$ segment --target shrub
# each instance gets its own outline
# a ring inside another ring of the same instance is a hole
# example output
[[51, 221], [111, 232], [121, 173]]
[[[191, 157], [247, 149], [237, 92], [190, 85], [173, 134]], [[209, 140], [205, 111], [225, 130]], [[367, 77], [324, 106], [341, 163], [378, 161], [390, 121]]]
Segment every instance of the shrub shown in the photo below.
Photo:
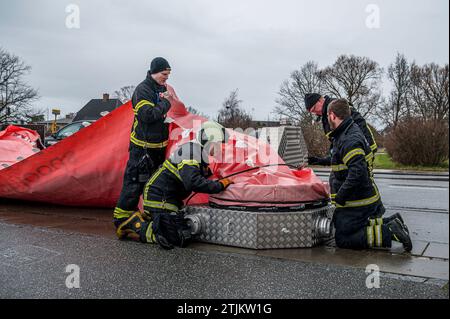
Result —
[[427, 120], [420, 118], [409, 118], [401, 121], [396, 127], [391, 129], [387, 134], [385, 140], [385, 145], [387, 153], [391, 156], [392, 160], [403, 165], [424, 166], [435, 166], [440, 164], [449, 158], [449, 129], [448, 122], [436, 120]]
[[323, 157], [329, 154], [330, 143], [325, 135], [323, 130], [321, 124], [302, 123], [302, 130], [304, 137], [308, 150], [309, 156], [316, 156]]

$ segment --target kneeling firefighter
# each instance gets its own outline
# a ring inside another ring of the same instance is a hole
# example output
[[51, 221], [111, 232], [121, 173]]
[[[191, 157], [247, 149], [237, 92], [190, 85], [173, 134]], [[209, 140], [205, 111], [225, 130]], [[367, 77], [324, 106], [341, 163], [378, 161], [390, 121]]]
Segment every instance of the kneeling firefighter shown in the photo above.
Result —
[[212, 175], [209, 166], [208, 156], [213, 154], [215, 148], [228, 141], [228, 135], [224, 127], [217, 123], [210, 121], [203, 123], [196, 135], [196, 139], [179, 146], [171, 156], [159, 168], [152, 176], [147, 183], [144, 190], [144, 213], [137, 212], [117, 228], [117, 235], [119, 239], [127, 238], [145, 243], [156, 243], [165, 249], [171, 249], [175, 246], [182, 247], [186, 246], [191, 236], [191, 231], [182, 213], [183, 202], [192, 192], [214, 194], [222, 192], [233, 182], [229, 179], [211, 180], [206, 179]]

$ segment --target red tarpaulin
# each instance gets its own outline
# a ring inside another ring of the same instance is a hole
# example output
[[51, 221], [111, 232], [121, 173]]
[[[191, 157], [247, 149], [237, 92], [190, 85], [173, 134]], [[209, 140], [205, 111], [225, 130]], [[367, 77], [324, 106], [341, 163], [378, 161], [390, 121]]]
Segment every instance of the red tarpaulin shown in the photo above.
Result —
[[[114, 207], [118, 199], [122, 184], [124, 170], [128, 157], [128, 148], [133, 115], [131, 103], [129, 102], [87, 127], [49, 148], [42, 151], [0, 171], [0, 198], [10, 198], [76, 206]], [[283, 202], [303, 202], [322, 200], [329, 197], [328, 185], [322, 183], [309, 168], [300, 171], [292, 170], [284, 166], [272, 166], [251, 171], [231, 178], [236, 183], [213, 200], [219, 203], [278, 202], [281, 207]], [[229, 130], [231, 140], [224, 146], [220, 160], [211, 158], [211, 166], [216, 178], [254, 167], [284, 162], [268, 144], [247, 135]], [[167, 156], [180, 144], [192, 139], [196, 130], [205, 119], [187, 112], [185, 106], [177, 97], [172, 87], [167, 86], [176, 99], [167, 116], [170, 123], [171, 139]], [[190, 204], [196, 204], [209, 202], [206, 195], [198, 195], [193, 198]], [[2, 149], [0, 145], [0, 162], [3, 158]]]
[[9, 125], [4, 131], [0, 131], [0, 170], [1, 170], [23, 160], [33, 155], [39, 151], [37, 144], [40, 137], [36, 131], [12, 125]]

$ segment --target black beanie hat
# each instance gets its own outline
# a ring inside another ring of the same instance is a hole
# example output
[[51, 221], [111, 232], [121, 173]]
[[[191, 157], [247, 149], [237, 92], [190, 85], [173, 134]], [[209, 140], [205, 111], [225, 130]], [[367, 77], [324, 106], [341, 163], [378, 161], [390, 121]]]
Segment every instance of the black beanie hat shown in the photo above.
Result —
[[317, 93], [307, 93], [305, 96], [304, 100], [306, 108], [308, 111], [318, 102], [321, 97], [321, 95]]
[[151, 74], [155, 74], [160, 72], [168, 70], [169, 70], [170, 72], [171, 68], [167, 60], [161, 57], [157, 57], [152, 60], [150, 68], [150, 72]]

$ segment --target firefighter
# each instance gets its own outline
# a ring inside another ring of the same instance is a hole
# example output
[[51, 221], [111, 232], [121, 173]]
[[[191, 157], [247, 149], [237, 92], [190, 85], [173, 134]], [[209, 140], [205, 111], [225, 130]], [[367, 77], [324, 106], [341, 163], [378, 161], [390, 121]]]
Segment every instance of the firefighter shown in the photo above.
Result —
[[396, 215], [383, 219], [375, 217], [380, 215], [380, 210], [384, 210], [379, 192], [369, 168], [368, 160], [373, 156], [372, 149], [358, 126], [352, 118], [350, 106], [346, 100], [339, 99], [329, 103], [327, 115], [331, 130], [329, 136], [332, 140], [330, 186], [332, 203], [336, 206], [333, 222], [336, 230], [335, 235], [336, 245], [342, 248], [361, 249], [379, 247], [390, 248], [392, 240], [401, 242], [405, 250], [409, 252], [412, 248], [412, 243], [407, 228], [400, 216]]
[[132, 103], [134, 114], [134, 121], [131, 129], [129, 151], [129, 159], [127, 163], [124, 175], [122, 190], [116, 207], [114, 211], [114, 224], [116, 228], [138, 210], [138, 204], [145, 185], [151, 175], [165, 160], [165, 153], [169, 134], [168, 125], [165, 121], [165, 117], [171, 106], [172, 95], [167, 91], [166, 83], [171, 72], [171, 68], [167, 60], [161, 57], [153, 59], [145, 80], [137, 86], [132, 96]]
[[[331, 131], [330, 123], [328, 122], [327, 115], [328, 106], [334, 99], [328, 96], [323, 96], [317, 93], [309, 93], [305, 95], [304, 101], [306, 108], [309, 112], [318, 116], [321, 120], [324, 132], [328, 136]], [[353, 120], [359, 127], [363, 133], [370, 146], [370, 148], [374, 156], [377, 150], [377, 145], [371, 129], [370, 129], [365, 120], [358, 111], [351, 107], [351, 116]], [[331, 158], [330, 156], [324, 158], [312, 156], [308, 158], [308, 164], [313, 165], [320, 165], [329, 166]], [[373, 169], [372, 163], [370, 163], [371, 168]]]
[[196, 139], [179, 146], [151, 177], [145, 187], [144, 194], [144, 213], [137, 212], [125, 222], [118, 227], [117, 234], [119, 239], [127, 238], [145, 243], [156, 243], [166, 249], [171, 249], [175, 246], [184, 247], [190, 236], [190, 229], [181, 212], [183, 202], [192, 192], [212, 194], [220, 193], [229, 187], [233, 183], [230, 179], [212, 180], [207, 179], [210, 175], [208, 156], [213, 156], [222, 143], [227, 143], [228, 135], [226, 131], [221, 125], [214, 122], [208, 121], [203, 124], [196, 135]]

